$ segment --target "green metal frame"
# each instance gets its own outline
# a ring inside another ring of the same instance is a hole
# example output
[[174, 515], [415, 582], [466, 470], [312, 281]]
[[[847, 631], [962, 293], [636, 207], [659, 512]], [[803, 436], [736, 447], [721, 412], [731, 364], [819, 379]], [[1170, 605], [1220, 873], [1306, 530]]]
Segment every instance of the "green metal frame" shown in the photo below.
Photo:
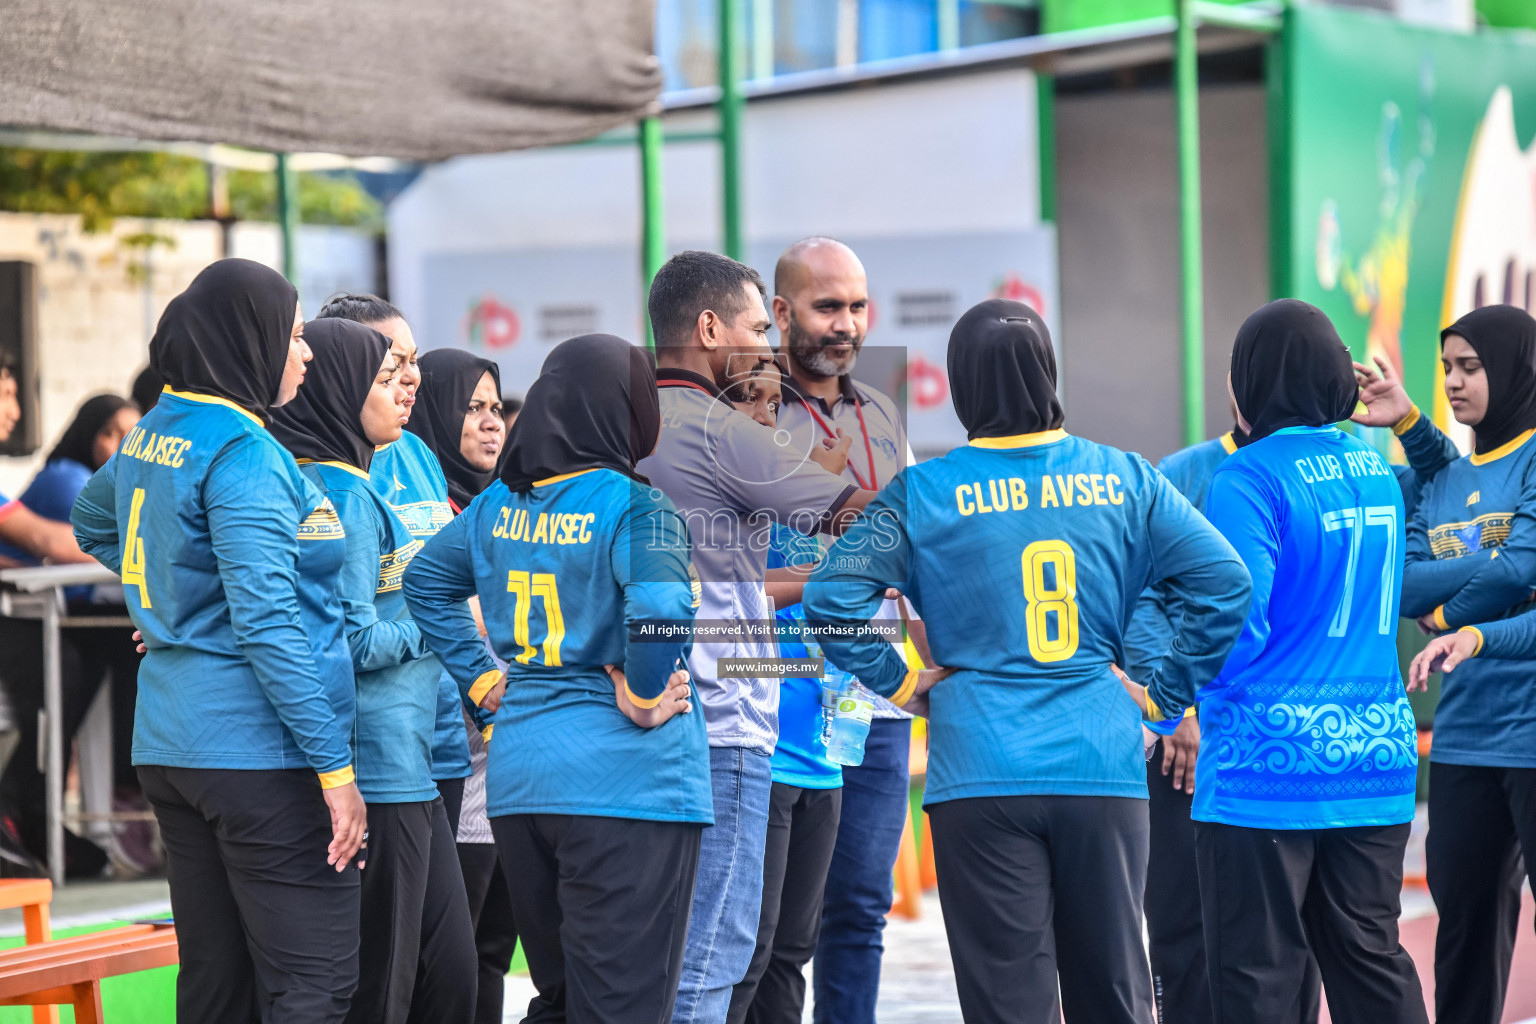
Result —
[[743, 257], [740, 199], [740, 134], [744, 101], [741, 90], [741, 61], [740, 0], [719, 0], [718, 12], [719, 32], [718, 60], [720, 97], [719, 104], [723, 250], [728, 257], [739, 260]]
[[1205, 440], [1203, 321], [1203, 266], [1198, 103], [1198, 55], [1196, 47], [1196, 24], [1192, 9], [1195, 0], [1176, 0], [1175, 67], [1179, 169], [1181, 258], [1182, 266], [1182, 323], [1183, 417], [1185, 445], [1192, 445]]
[[[1201, 23], [1252, 31], [1281, 33], [1268, 51], [1271, 182], [1276, 191], [1271, 211], [1271, 283], [1274, 294], [1284, 294], [1289, 235], [1289, 203], [1285, 194], [1285, 118], [1288, 88], [1284, 67], [1284, 28], [1289, 19], [1264, 5], [1231, 5], [1203, 0], [1174, 0], [1176, 18], [1174, 54], [1179, 164], [1182, 332], [1183, 432], [1187, 445], [1205, 439], [1204, 390], [1203, 267], [1199, 137], [1197, 25]], [[741, 85], [744, 47], [741, 30], [741, 0], [718, 0], [719, 44], [719, 131], [664, 134], [658, 117], [642, 119], [636, 136], [603, 136], [586, 144], [640, 144], [642, 189], [642, 265], [646, 289], [665, 258], [664, 206], [662, 192], [662, 151], [666, 142], [718, 141], [721, 148], [722, 250], [736, 260], [743, 257], [740, 148], [744, 101]], [[1054, 77], [1046, 73], [1036, 74], [1039, 175], [1039, 217], [1048, 223], [1056, 220], [1055, 99]], [[957, 46], [957, 5], [950, 0], [939, 0], [943, 43]], [[764, 0], [752, 0], [758, 34], [772, 20], [765, 16]], [[763, 52], [754, 53], [754, 76], [762, 76]]]
[[[660, 118], [654, 116], [641, 120], [639, 131], [642, 194], [642, 243], [641, 260], [643, 279], [642, 308], [649, 293], [652, 281], [666, 258], [665, 215], [662, 169], [664, 138]], [[654, 348], [654, 336], [647, 311], [645, 317], [647, 347]]]
[[296, 285], [298, 268], [296, 254], [298, 226], [300, 221], [297, 176], [286, 153], [278, 153], [276, 166], [278, 214], [281, 238], [282, 263], [284, 276]]

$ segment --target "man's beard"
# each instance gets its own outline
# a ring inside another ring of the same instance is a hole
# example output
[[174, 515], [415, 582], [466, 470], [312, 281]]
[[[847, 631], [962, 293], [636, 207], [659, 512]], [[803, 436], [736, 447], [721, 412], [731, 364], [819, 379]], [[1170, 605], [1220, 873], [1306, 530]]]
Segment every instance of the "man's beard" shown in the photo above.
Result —
[[[811, 374], [825, 378], [838, 377], [850, 373], [856, 363], [862, 339], [852, 334], [838, 333], [815, 339], [802, 329], [791, 315], [790, 326], [788, 333], [788, 349], [795, 362]], [[825, 350], [828, 344], [847, 344], [852, 346], [849, 353], [842, 357], [833, 356]]]

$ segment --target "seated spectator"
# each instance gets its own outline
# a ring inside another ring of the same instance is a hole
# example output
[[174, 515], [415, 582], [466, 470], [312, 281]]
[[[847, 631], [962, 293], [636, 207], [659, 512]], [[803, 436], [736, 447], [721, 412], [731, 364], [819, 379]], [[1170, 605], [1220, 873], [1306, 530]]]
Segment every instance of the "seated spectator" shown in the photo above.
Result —
[[[63, 632], [61, 650], [64, 709], [63, 733], [67, 750], [105, 678], [112, 679], [113, 810], [144, 810], [131, 757], [138, 663], [130, 627], [72, 628]], [[0, 629], [0, 646], [7, 650], [4, 683], [20, 736], [15, 752], [0, 778], [0, 806], [5, 813], [2, 829], [40, 860], [46, 853], [44, 781], [38, 769], [38, 713], [43, 703], [41, 632], [36, 620], [8, 619]], [[120, 396], [102, 393], [85, 401], [18, 501], [30, 514], [68, 530], [69, 515], [75, 499], [96, 470], [105, 464], [140, 417], [137, 406]], [[152, 849], [154, 835], [145, 822], [134, 822], [116, 829], [109, 853], [120, 874], [137, 874], [156, 869], [159, 859]], [[107, 864], [107, 853], [66, 832], [66, 870], [82, 877], [97, 874]], [[100, 614], [99, 603], [121, 604], [120, 588], [72, 588], [65, 594], [72, 609]], [[0, 543], [0, 557], [19, 565], [40, 565], [40, 552]]]

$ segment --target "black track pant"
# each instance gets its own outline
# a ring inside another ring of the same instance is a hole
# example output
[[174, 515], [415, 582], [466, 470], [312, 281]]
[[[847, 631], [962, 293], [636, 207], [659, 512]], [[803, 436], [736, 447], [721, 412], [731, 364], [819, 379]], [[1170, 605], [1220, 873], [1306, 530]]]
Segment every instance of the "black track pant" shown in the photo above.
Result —
[[825, 886], [838, 832], [843, 789], [808, 789], [775, 782], [772, 786], [764, 861], [764, 884], [755, 951], [744, 979], [734, 986], [727, 1018], [728, 1024], [801, 1024], [805, 1000], [804, 968], [816, 952]]
[[1430, 764], [1429, 827], [1426, 848], [1428, 884], [1440, 916], [1435, 953], [1436, 1013], [1438, 1024], [1497, 1024], [1501, 1019], [1518, 925], [1522, 873], [1536, 874], [1536, 769], [1481, 767], [1434, 763]]
[[517, 932], [505, 876], [500, 866], [495, 845], [491, 843], [460, 843], [457, 849], [464, 877], [478, 960], [479, 979], [475, 1024], [499, 1024], [503, 1021], [504, 981], [515, 955]]
[[369, 840], [362, 880], [360, 983], [347, 1020], [353, 1024], [470, 1024], [474, 1013], [476, 973], [473, 937], [456, 849], [441, 798], [426, 802], [391, 804], [377, 803], [368, 805]]
[[[1194, 836], [1194, 824], [1191, 819], [1192, 795], [1173, 788], [1171, 777], [1163, 775], [1161, 750], [1148, 761], [1149, 810], [1151, 837], [1144, 908], [1146, 916], [1158, 1024], [1214, 1024], [1206, 962]], [[1317, 1024], [1321, 1005], [1321, 980], [1314, 961], [1310, 958], [1297, 1011], [1276, 1024]]]
[[1017, 796], [961, 799], [929, 805], [938, 882], [963, 1018], [969, 1024], [1051, 1024], [1064, 1017], [1066, 1024], [1144, 1024], [1153, 1017], [1149, 964], [1142, 943], [1141, 906], [1148, 852], [1147, 801], [1133, 798], [1065, 796]]
[[333, 831], [317, 776], [311, 771], [194, 769], [145, 765], [138, 768], [141, 785], [154, 810], [167, 851], [168, 877], [180, 949], [177, 985], [177, 1021], [284, 1024], [333, 1024], [344, 1019], [358, 979], [359, 878], [353, 865], [339, 873], [325, 862]]
[[1334, 1024], [1427, 1024], [1423, 995], [1414, 964], [1399, 942], [1398, 928], [1404, 852], [1410, 825], [1304, 830], [1260, 829], [1197, 821], [1196, 846], [1212, 997], [1217, 1019], [1224, 1024], [1266, 1024], [1291, 1018], [1304, 989], [1309, 952], [1316, 958]]
[[561, 814], [503, 815], [490, 819], [504, 873], [511, 880], [511, 900], [532, 979], [539, 993], [529, 1006], [525, 1024], [665, 1024], [670, 1018], [680, 980], [703, 825]]

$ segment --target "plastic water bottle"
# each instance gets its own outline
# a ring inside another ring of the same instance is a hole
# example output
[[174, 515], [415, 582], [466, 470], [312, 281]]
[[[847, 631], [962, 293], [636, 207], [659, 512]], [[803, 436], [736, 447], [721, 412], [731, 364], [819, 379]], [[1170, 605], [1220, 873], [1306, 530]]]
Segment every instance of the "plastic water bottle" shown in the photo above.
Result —
[[835, 684], [827, 682], [823, 682], [821, 690], [821, 729], [818, 737], [819, 741], [824, 748], [830, 745], [832, 738], [832, 728], [838, 702], [842, 695], [842, 689], [840, 683]]
[[846, 766], [857, 766], [863, 762], [865, 742], [870, 728], [874, 706], [867, 695], [856, 689], [850, 689], [840, 694], [834, 714], [831, 737], [827, 750], [828, 761]]

